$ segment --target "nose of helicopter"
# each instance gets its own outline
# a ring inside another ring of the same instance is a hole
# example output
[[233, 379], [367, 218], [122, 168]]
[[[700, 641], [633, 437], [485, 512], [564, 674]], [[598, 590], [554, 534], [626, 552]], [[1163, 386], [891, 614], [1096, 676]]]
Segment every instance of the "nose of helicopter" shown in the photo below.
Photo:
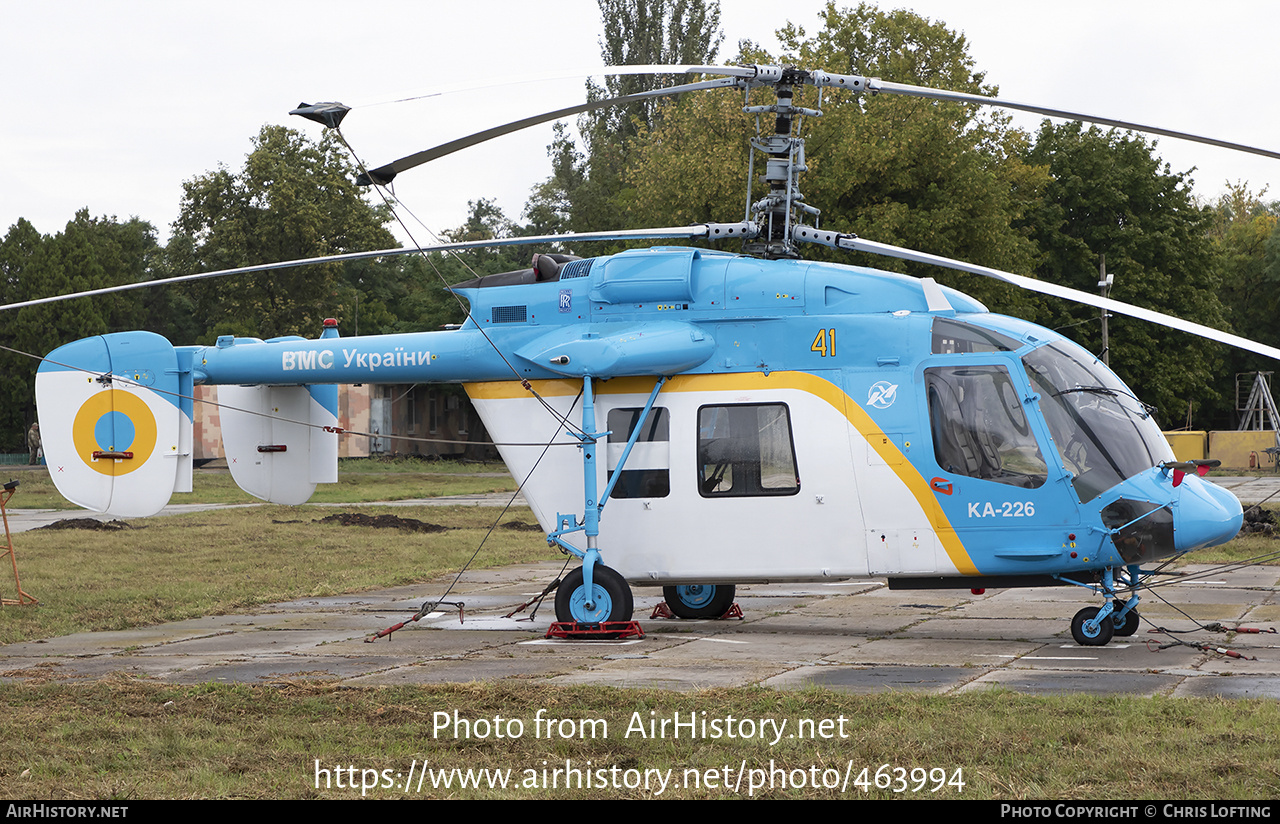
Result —
[[1229, 491], [1212, 483], [1188, 476], [1182, 484], [1175, 514], [1174, 544], [1176, 552], [1180, 553], [1221, 544], [1235, 537], [1243, 524], [1243, 511], [1239, 500]]

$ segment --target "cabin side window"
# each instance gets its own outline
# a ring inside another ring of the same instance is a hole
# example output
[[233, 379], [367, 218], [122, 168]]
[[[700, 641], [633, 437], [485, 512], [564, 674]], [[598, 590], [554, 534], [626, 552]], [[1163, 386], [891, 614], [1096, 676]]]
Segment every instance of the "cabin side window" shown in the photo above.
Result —
[[667, 497], [670, 491], [669, 468], [669, 416], [667, 408], [653, 407], [642, 425], [639, 421], [644, 408], [616, 408], [609, 411], [607, 417], [608, 438], [607, 451], [608, 479], [612, 479], [631, 435], [640, 423], [641, 431], [610, 497], [617, 498], [652, 498]]
[[699, 491], [705, 497], [728, 497], [790, 495], [798, 493], [800, 485], [788, 408], [785, 404], [743, 404], [700, 407], [698, 415], [698, 447]]
[[924, 373], [935, 458], [940, 468], [949, 473], [1027, 488], [1039, 488], [1047, 480], [1047, 466], [1027, 420], [1018, 391], [1004, 366], [929, 367]]

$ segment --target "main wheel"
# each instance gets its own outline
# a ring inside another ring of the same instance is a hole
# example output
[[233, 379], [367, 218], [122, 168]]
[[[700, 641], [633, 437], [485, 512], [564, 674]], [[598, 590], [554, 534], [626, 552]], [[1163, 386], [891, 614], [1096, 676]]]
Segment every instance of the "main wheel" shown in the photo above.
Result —
[[[1122, 622], [1112, 621], [1115, 626], [1114, 635], [1117, 637], [1129, 637], [1135, 634], [1139, 628], [1140, 620], [1139, 612], [1135, 609], [1127, 613]], [[1117, 612], [1124, 607], [1117, 606]]]
[[555, 603], [557, 621], [566, 623], [593, 624], [629, 621], [632, 617], [634, 605], [631, 589], [623, 577], [607, 566], [597, 564], [594, 568], [592, 590], [590, 599], [585, 584], [581, 565], [569, 573], [558, 588]]
[[736, 592], [735, 585], [692, 584], [664, 587], [664, 598], [672, 613], [681, 618], [691, 619], [698, 618], [717, 618], [724, 614], [733, 603]]
[[1090, 631], [1085, 627], [1086, 622], [1095, 619], [1101, 609], [1094, 607], [1087, 607], [1080, 610], [1074, 617], [1072, 623], [1072, 634], [1075, 641], [1082, 646], [1103, 646], [1110, 642], [1116, 631], [1115, 623], [1109, 619], [1098, 622], [1097, 626]]

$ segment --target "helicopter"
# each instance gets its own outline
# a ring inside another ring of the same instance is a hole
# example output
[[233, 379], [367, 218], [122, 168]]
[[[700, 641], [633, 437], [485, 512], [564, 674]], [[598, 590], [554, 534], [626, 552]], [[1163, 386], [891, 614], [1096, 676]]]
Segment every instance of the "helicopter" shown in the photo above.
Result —
[[[1077, 612], [1070, 629], [1079, 645], [1103, 645], [1137, 631], [1142, 593], [1157, 573], [1150, 564], [1231, 540], [1242, 526], [1242, 506], [1232, 494], [1203, 478], [1209, 462], [1178, 462], [1148, 408], [1101, 360], [1054, 331], [989, 311], [979, 301], [933, 280], [800, 257], [802, 243], [879, 254], [964, 271], [1172, 327], [1280, 359], [1280, 350], [1163, 314], [1034, 279], [805, 225], [815, 212], [798, 189], [806, 161], [796, 122], [822, 113], [795, 105], [796, 88], [905, 95], [1005, 107], [1193, 140], [1279, 158], [1278, 153], [1130, 123], [991, 98], [782, 65], [624, 67], [628, 71], [676, 71], [714, 78], [568, 108], [491, 129], [362, 173], [360, 183], [382, 186], [421, 163], [531, 125], [649, 96], [723, 89], [773, 91], [775, 102], [743, 111], [773, 116], [774, 129], [751, 140], [767, 188], [738, 223], [454, 243], [357, 253], [190, 275], [80, 294], [89, 294], [312, 263], [505, 245], [640, 239], [739, 240], [743, 252], [664, 244], [593, 257], [541, 252], [526, 269], [476, 278], [451, 288], [470, 308], [459, 329], [347, 338], [330, 319], [314, 339], [219, 337], [212, 346], [179, 346], [145, 331], [108, 334], [65, 344], [41, 361], [35, 388], [48, 465], [59, 492], [80, 506], [126, 518], [151, 515], [192, 484], [193, 387], [218, 385], [225, 453], [235, 482], [255, 497], [281, 504], [304, 504], [319, 483], [337, 482], [339, 383], [458, 383], [464, 387], [552, 545], [583, 561], [558, 585], [554, 609], [562, 623], [608, 627], [632, 619], [635, 587], [660, 587], [672, 612], [682, 618], [720, 617], [742, 583], [883, 577], [900, 589], [1075, 586], [1104, 599]], [[302, 103], [293, 113], [338, 129], [347, 106]]]

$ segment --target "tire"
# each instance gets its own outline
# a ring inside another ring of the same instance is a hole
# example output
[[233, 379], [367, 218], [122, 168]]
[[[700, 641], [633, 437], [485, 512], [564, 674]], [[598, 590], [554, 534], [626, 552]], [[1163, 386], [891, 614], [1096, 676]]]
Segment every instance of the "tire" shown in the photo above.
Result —
[[1111, 619], [1100, 622], [1092, 635], [1087, 632], [1084, 625], [1086, 621], [1094, 620], [1101, 609], [1094, 607], [1086, 607], [1078, 612], [1072, 620], [1072, 634], [1075, 641], [1081, 646], [1104, 646], [1112, 640], [1116, 630], [1115, 624]]
[[718, 618], [724, 614], [734, 602], [736, 591], [735, 585], [694, 584], [664, 587], [664, 598], [672, 613], [681, 618], [689, 619], [702, 618]]
[[1129, 637], [1135, 634], [1139, 628], [1140, 620], [1139, 614], [1136, 609], [1130, 611], [1123, 620], [1123, 623], [1115, 623], [1115, 629], [1114, 633], [1115, 637]]
[[[593, 598], [588, 599], [581, 565], [569, 573], [558, 588], [555, 603], [557, 621], [564, 623], [593, 624], [631, 621], [634, 605], [631, 589], [624, 578], [609, 567], [597, 564], [593, 571]], [[593, 608], [587, 608], [587, 600], [593, 601]]]

